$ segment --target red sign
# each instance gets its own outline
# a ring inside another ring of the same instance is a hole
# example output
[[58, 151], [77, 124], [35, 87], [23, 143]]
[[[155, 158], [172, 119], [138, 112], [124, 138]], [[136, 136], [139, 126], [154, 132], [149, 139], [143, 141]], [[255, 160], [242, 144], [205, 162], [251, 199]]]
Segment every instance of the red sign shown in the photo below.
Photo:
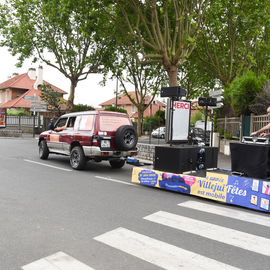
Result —
[[190, 104], [189, 103], [183, 102], [174, 102], [174, 108], [177, 109], [187, 109], [188, 111]]
[[6, 127], [6, 109], [4, 108], [0, 108], [0, 127]]

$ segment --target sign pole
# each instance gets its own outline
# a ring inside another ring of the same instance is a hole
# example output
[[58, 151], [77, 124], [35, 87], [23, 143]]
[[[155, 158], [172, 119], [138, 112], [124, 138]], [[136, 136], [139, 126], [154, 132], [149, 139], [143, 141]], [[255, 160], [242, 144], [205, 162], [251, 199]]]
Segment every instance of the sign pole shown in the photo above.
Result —
[[173, 109], [174, 102], [174, 98], [172, 98], [174, 97], [170, 98], [170, 103], [171, 109], [170, 107], [171, 111], [170, 124], [171, 124], [170, 129], [170, 146], [172, 146], [173, 134], [173, 115], [174, 107]]
[[205, 127], [204, 134], [204, 142], [206, 147], [206, 138], [207, 124], [208, 109], [208, 105], [206, 105], [205, 108], [205, 121], [204, 125], [205, 123], [204, 129]]
[[33, 138], [35, 138], [35, 111], [33, 111]]
[[214, 126], [213, 128], [214, 122], [214, 111], [215, 110], [211, 109], [211, 145], [210, 145], [212, 148], [213, 144], [213, 132]]

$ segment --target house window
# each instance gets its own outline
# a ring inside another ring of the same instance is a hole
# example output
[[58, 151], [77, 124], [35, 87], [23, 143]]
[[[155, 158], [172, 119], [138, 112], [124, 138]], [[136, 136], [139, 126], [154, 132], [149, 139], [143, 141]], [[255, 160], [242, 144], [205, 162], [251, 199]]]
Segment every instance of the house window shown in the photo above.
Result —
[[6, 102], [9, 101], [9, 90], [6, 90], [6, 95], [5, 100]]
[[132, 113], [134, 113], [136, 112], [136, 108], [135, 105], [132, 105], [132, 111], [131, 109]]
[[126, 110], [126, 106], [124, 105], [122, 105], [122, 109]]

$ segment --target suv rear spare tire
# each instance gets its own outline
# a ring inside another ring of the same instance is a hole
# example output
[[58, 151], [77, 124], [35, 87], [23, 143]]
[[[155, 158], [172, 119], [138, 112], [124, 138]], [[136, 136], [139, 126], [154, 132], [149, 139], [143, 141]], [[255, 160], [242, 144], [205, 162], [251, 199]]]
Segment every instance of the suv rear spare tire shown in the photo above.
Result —
[[117, 130], [115, 134], [115, 138], [114, 139], [115, 145], [118, 150], [122, 150], [126, 151], [134, 149], [136, 145], [138, 140], [138, 136], [136, 131], [133, 126], [127, 125], [123, 125], [125, 126], [120, 126]]
[[76, 146], [71, 150], [70, 159], [70, 163], [72, 168], [78, 170], [84, 169], [86, 162], [86, 158], [84, 154], [83, 150], [80, 146]]

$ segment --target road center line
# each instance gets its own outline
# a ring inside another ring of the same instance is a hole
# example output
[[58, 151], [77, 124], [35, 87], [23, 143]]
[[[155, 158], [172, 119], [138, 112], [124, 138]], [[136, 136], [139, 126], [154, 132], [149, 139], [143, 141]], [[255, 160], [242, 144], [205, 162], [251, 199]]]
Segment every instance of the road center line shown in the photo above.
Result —
[[108, 178], [99, 176], [95, 176], [96, 178], [101, 179], [108, 181], [114, 182], [127, 185], [136, 186], [138, 185], [130, 183], [115, 179]]
[[74, 170], [66, 169], [59, 167], [51, 165], [38, 162], [26, 159], [24, 159], [24, 161], [40, 165], [49, 167], [61, 170], [70, 172]]

